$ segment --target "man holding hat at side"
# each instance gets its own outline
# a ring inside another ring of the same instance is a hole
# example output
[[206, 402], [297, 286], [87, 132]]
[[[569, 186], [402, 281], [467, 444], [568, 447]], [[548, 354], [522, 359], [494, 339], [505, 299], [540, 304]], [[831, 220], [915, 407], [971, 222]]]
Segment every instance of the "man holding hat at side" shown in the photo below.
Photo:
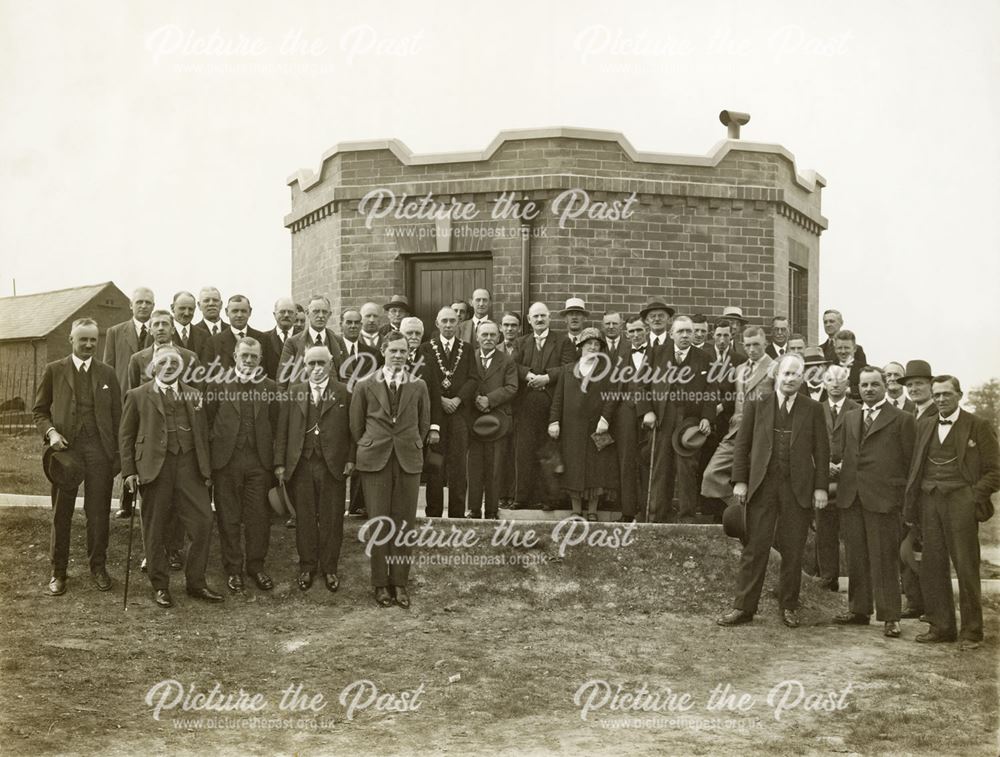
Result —
[[35, 397], [33, 420], [48, 445], [45, 456], [46, 475], [52, 480], [53, 516], [50, 553], [52, 572], [47, 591], [52, 597], [65, 593], [71, 525], [79, 483], [84, 483], [84, 509], [86, 517], [88, 560], [95, 585], [101, 591], [109, 591], [112, 582], [105, 568], [108, 540], [112, 481], [119, 468], [118, 433], [121, 410], [120, 387], [114, 370], [94, 357], [98, 339], [98, 325], [92, 318], [81, 318], [73, 322], [70, 335], [72, 355], [47, 365]]
[[498, 325], [490, 321], [481, 321], [475, 335], [478, 346], [473, 363], [477, 384], [473, 406], [468, 452], [468, 518], [482, 518], [483, 497], [485, 493], [485, 517], [492, 520], [498, 517], [497, 473], [503, 466], [512, 464], [513, 460], [504, 460], [501, 455], [507, 449], [505, 445], [496, 443], [509, 434], [512, 426], [511, 402], [517, 393], [518, 379], [516, 366], [511, 356], [495, 349], [500, 338]]

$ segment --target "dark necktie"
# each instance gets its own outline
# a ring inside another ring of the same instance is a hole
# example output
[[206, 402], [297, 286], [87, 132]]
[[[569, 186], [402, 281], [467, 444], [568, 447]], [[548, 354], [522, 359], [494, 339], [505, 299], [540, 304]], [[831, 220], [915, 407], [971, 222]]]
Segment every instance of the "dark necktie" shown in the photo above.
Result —
[[321, 333], [317, 333], [316, 337], [314, 342], [315, 346], [323, 346], [323, 337]]
[[831, 410], [832, 418], [834, 421], [837, 419], [839, 412], [838, 406], [836, 405], [831, 405]]
[[139, 342], [140, 348], [146, 347], [146, 341], [148, 336], [148, 332], [147, 328], [144, 323], [141, 327], [139, 334]]
[[783, 398], [779, 401], [780, 403], [779, 411], [783, 416], [787, 418], [790, 414], [789, 401]]
[[189, 331], [188, 326], [184, 326], [182, 330], [181, 338], [184, 346], [187, 347], [189, 335]]
[[243, 339], [245, 336], [245, 332], [243, 331], [238, 331], [237, 334], [238, 339]]
[[874, 410], [871, 408], [865, 408], [865, 416], [864, 420], [865, 430], [869, 430], [873, 422], [873, 416]]

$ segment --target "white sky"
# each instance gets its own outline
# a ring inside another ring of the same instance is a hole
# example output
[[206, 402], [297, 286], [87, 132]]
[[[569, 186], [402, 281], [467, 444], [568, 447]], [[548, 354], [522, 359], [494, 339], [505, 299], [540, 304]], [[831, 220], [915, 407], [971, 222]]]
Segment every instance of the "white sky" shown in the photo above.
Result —
[[815, 168], [829, 180], [822, 205], [831, 227], [821, 238], [821, 308], [840, 307], [873, 361], [928, 358], [936, 371], [957, 373], [968, 386], [1000, 374], [996, 321], [1000, 193], [997, 129], [1000, 122], [1000, 3], [631, 2], [373, 3], [131, 2], [0, 2], [0, 161], [0, 294], [25, 293], [112, 280], [126, 292], [148, 282], [164, 304], [174, 291], [216, 282], [226, 294], [241, 290], [257, 305], [252, 323], [269, 329], [271, 302], [290, 287], [290, 236], [281, 223], [290, 206], [286, 177], [301, 167], [317, 169], [321, 153], [339, 141], [397, 137], [417, 153], [482, 149], [502, 129], [564, 125], [619, 130], [640, 150], [704, 154], [726, 133], [716, 116], [723, 107], [751, 112], [744, 139], [782, 144], [795, 154], [800, 169]]

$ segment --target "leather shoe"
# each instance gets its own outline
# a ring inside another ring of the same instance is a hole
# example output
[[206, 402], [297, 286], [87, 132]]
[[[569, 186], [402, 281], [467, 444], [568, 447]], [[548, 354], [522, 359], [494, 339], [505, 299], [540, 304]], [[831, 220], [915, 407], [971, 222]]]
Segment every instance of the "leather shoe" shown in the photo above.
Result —
[[716, 623], [721, 626], [732, 626], [749, 623], [751, 622], [754, 616], [752, 613], [737, 609], [734, 609], [716, 620]]
[[52, 576], [47, 587], [47, 593], [51, 596], [58, 596], [64, 594], [66, 591], [66, 577]]
[[844, 625], [870, 625], [870, 616], [851, 612], [845, 612], [834, 616], [833, 621], [835, 624]]
[[111, 579], [104, 567], [96, 569], [92, 573], [92, 578], [98, 590], [103, 591], [107, 591], [111, 589], [112, 584]]
[[940, 633], [933, 629], [928, 631], [915, 637], [915, 641], [919, 643], [946, 643], [956, 641], [956, 633], [948, 634]]
[[796, 610], [787, 609], [782, 611], [781, 617], [784, 625], [790, 628], [798, 628], [800, 624], [800, 619]]
[[325, 574], [324, 578], [326, 587], [330, 592], [336, 592], [339, 587], [339, 577], [335, 574], [331, 573], [329, 574]]
[[919, 619], [924, 613], [923, 609], [917, 608], [913, 608], [909, 606], [904, 607], [901, 614], [901, 619]]
[[285, 527], [288, 529], [295, 529], [297, 522], [295, 516], [288, 518], [285, 522]]
[[981, 646], [981, 641], [972, 639], [961, 639], [959, 642], [959, 646], [960, 650], [964, 651], [968, 651], [972, 650], [977, 649]]
[[393, 604], [393, 599], [387, 587], [382, 586], [374, 588], [374, 597], [375, 601], [379, 606], [384, 608], [389, 607]]
[[274, 584], [272, 579], [268, 574], [261, 572], [251, 574], [251, 576], [258, 588], [265, 591], [273, 589]]
[[884, 627], [884, 636], [888, 638], [899, 638], [901, 634], [900, 626], [897, 621], [886, 621]]
[[115, 517], [119, 519], [127, 519], [131, 517], [132, 513], [132, 509], [119, 508], [115, 513]]
[[147, 558], [143, 558], [140, 564], [140, 568], [141, 572], [145, 573], [148, 572]]
[[297, 584], [299, 589], [303, 591], [308, 590], [312, 585], [314, 576], [312, 572], [304, 571], [305, 572], [300, 572], [297, 578]]
[[242, 592], [244, 589], [244, 582], [242, 576], [238, 574], [232, 574], [228, 576], [227, 585], [230, 591], [235, 592]]
[[395, 587], [395, 598], [396, 602], [402, 609], [410, 609], [410, 599], [405, 587], [399, 586]]
[[189, 596], [209, 602], [216, 603], [224, 601], [224, 597], [206, 586], [196, 589], [187, 589], [187, 593]]
[[165, 590], [156, 590], [154, 593], [154, 601], [160, 608], [171, 608], [173, 605], [172, 599], [169, 591], [164, 589]]

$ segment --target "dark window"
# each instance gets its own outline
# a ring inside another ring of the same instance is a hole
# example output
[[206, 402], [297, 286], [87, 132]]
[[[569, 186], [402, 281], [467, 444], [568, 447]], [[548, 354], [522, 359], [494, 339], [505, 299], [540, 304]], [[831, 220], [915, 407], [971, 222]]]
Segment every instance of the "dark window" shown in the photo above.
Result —
[[788, 275], [789, 311], [790, 322], [789, 326], [791, 332], [806, 333], [808, 323], [808, 275], [806, 269], [790, 263]]

